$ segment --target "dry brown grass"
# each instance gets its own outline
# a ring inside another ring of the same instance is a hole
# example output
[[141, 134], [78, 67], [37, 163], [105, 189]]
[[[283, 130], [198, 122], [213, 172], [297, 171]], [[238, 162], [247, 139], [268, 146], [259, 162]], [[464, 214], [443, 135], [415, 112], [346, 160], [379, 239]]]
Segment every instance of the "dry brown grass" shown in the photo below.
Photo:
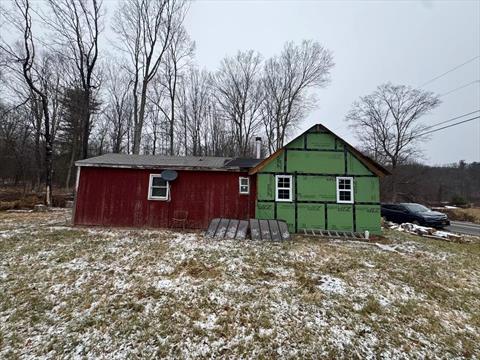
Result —
[[146, 230], [75, 228], [68, 226], [68, 213], [4, 213], [0, 214], [0, 358], [338, 358], [480, 358], [480, 267], [480, 243], [461, 244], [422, 238], [390, 230], [384, 234], [388, 240], [382, 244], [296, 237], [294, 241], [279, 243], [204, 239], [201, 234]]
[[457, 209], [449, 209], [444, 211], [448, 216], [450, 220], [459, 221], [465, 221], [480, 224], [480, 208], [467, 208], [465, 209], [459, 208]]
[[[45, 196], [43, 192], [26, 191], [23, 187], [13, 186], [5, 187], [0, 188], [0, 211], [22, 209], [31, 209], [37, 204], [43, 204]], [[53, 192], [53, 206], [58, 207], [64, 207], [67, 200], [72, 198], [72, 194], [62, 189], [55, 188]]]

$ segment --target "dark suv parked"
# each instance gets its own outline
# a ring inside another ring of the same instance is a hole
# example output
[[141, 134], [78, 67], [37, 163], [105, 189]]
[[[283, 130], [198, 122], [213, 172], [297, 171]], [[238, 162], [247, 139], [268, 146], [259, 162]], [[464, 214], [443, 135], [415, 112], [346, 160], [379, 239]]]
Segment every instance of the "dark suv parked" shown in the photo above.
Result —
[[419, 224], [420, 225], [441, 228], [450, 225], [450, 221], [446, 215], [440, 212], [433, 211], [420, 204], [414, 203], [399, 203], [395, 204], [381, 204], [381, 214], [386, 220], [401, 224], [406, 222]]

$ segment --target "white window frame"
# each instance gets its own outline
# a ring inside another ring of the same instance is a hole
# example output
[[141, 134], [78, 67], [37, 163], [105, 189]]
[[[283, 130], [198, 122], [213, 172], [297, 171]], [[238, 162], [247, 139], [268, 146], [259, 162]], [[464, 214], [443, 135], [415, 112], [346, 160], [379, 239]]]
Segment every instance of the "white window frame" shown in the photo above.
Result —
[[[276, 175], [275, 182], [275, 200], [278, 202], [292, 202], [293, 184], [292, 179], [292, 175]], [[279, 187], [278, 184], [280, 178], [288, 178], [289, 180], [289, 187]], [[289, 198], [287, 199], [280, 199], [278, 195], [279, 195], [279, 190], [289, 190]]]
[[[352, 204], [354, 203], [354, 181], [353, 177], [337, 177], [336, 180], [336, 189], [337, 203], [341, 203]], [[349, 180], [351, 185], [349, 190], [341, 189], [339, 188], [340, 180]], [[350, 200], [340, 200], [340, 193], [341, 191], [345, 191], [343, 192], [349, 191], [350, 193]]]
[[149, 182], [148, 195], [148, 200], [168, 201], [170, 196], [170, 185], [169, 181], [166, 181], [166, 196], [156, 196], [152, 195], [153, 186], [153, 179], [159, 177], [157, 178], [161, 178], [161, 174], [150, 174]]
[[[250, 192], [250, 178], [248, 177], [239, 177], [239, 194], [248, 195]], [[246, 185], [247, 189], [246, 191], [242, 191], [242, 186], [245, 187]], [[246, 184], [242, 184], [242, 180], [246, 180], [247, 183]]]

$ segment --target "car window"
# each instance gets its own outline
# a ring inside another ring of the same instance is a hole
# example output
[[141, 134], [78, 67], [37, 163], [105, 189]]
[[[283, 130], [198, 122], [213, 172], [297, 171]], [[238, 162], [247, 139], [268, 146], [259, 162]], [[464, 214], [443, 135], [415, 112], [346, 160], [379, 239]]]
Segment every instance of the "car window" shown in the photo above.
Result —
[[404, 207], [413, 212], [426, 212], [431, 211], [431, 210], [424, 206], [419, 204], [405, 204]]
[[391, 210], [399, 211], [402, 210], [401, 206], [392, 204], [390, 205], [388, 205], [388, 209]]

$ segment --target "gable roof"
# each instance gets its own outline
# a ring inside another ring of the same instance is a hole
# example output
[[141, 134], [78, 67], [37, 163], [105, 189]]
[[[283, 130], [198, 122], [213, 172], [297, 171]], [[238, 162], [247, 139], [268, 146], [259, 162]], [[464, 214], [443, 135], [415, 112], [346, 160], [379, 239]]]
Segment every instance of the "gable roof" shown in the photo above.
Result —
[[278, 150], [273, 153], [268, 157], [263, 160], [254, 167], [250, 169], [249, 174], [254, 174], [260, 171], [274, 159], [278, 156], [282, 154], [287, 146], [292, 143], [305, 134], [314, 130], [323, 130], [331, 134], [341, 141], [348, 150], [362, 163], [371, 171], [376, 175], [380, 177], [386, 176], [391, 174], [390, 171], [369, 157], [364, 154], [344, 140], [322, 124], [316, 124], [295, 138]]
[[126, 154], [111, 153], [78, 161], [74, 164], [77, 166], [129, 168], [148, 168], [152, 169], [157, 168], [183, 169], [190, 170], [206, 170], [229, 171], [238, 171], [242, 169], [248, 169], [259, 163], [262, 159], [250, 159], [222, 157], [218, 157], [176, 156], [150, 155], [138, 155]]

